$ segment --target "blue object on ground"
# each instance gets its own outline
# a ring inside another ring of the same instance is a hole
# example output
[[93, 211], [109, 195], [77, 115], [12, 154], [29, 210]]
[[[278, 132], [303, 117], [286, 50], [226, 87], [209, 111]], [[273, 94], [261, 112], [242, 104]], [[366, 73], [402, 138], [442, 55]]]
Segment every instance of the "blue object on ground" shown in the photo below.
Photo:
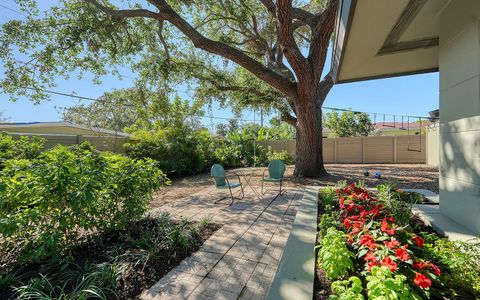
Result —
[[380, 179], [382, 175], [381, 174], [379, 171], [376, 171], [373, 175], [375, 178]]

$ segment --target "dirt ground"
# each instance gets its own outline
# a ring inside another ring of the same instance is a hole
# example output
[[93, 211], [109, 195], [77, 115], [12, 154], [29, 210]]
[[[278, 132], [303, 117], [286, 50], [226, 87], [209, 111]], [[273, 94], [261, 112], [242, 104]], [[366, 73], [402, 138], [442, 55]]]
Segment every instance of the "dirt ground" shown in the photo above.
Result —
[[[330, 175], [320, 178], [298, 178], [293, 176], [294, 166], [287, 166], [286, 176], [284, 184], [287, 187], [293, 187], [302, 188], [306, 185], [310, 185], [321, 186], [334, 184], [340, 180], [347, 180], [348, 182], [357, 181], [361, 179], [365, 180], [367, 186], [373, 186], [385, 182], [396, 182], [399, 188], [408, 188], [427, 189], [432, 191], [438, 193], [438, 168], [417, 164], [326, 164], [326, 168]], [[212, 181], [208, 173], [201, 174], [176, 178], [172, 178], [172, 184], [164, 188], [154, 195], [150, 208], [156, 208], [198, 192], [207, 187], [212, 185]], [[243, 180], [249, 177], [251, 185], [260, 187], [261, 181], [261, 177], [265, 168], [241, 168], [229, 170], [226, 172], [241, 174]], [[373, 178], [373, 174], [376, 170], [382, 173], [382, 179]], [[370, 176], [366, 177], [362, 174], [369, 170]]]

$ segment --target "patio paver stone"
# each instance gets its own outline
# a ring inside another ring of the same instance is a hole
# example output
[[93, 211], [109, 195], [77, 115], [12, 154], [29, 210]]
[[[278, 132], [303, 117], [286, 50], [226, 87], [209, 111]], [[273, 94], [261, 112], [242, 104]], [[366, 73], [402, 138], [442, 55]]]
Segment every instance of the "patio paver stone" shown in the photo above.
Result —
[[149, 289], [141, 294], [140, 299], [145, 300], [178, 299], [197, 299], [201, 300], [224, 299], [264, 299], [276, 270], [295, 218], [297, 203], [302, 195], [301, 191], [291, 189], [274, 200], [274, 194], [266, 196], [261, 200], [251, 191], [246, 190], [244, 199], [236, 202], [231, 206], [212, 203], [218, 196], [214, 187], [209, 187], [195, 194], [180, 200], [155, 209], [151, 214], [169, 213], [174, 217], [178, 218], [187, 217], [197, 221], [208, 216], [214, 223], [225, 224], [202, 245], [201, 249], [187, 258]]

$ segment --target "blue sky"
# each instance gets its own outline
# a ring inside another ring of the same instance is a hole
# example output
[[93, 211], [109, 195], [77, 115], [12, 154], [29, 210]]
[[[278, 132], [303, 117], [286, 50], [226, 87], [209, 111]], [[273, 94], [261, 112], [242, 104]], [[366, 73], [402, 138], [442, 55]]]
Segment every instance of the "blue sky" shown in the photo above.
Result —
[[[324, 105], [328, 107], [345, 108], [362, 111], [401, 115], [411, 115], [428, 116], [428, 112], [438, 107], [438, 90], [439, 86], [438, 72], [425, 74], [336, 85], [331, 90]], [[57, 121], [62, 119], [58, 108], [70, 106], [81, 102], [71, 98], [60, 96], [52, 96], [50, 101], [43, 102], [39, 105], [35, 105], [25, 98], [15, 102], [9, 101], [7, 95], [0, 93], [0, 110], [13, 122], [50, 121]], [[72, 75], [68, 81], [58, 78], [55, 91], [70, 93], [75, 92], [79, 95], [96, 98], [113, 89], [125, 88], [133, 85], [133, 78], [125, 78], [121, 80], [113, 76], [103, 76], [101, 85], [93, 85], [92, 77], [87, 75], [82, 80], [78, 80]], [[19, 14], [0, 6], [0, 25], [11, 19], [24, 18]], [[231, 117], [232, 113], [228, 110], [220, 110], [216, 104], [213, 109], [213, 114], [222, 117]], [[3, 0], [0, 4], [18, 10], [13, 0]], [[184, 86], [180, 86], [177, 93], [182, 97], [188, 99], [189, 95]], [[253, 119], [253, 112], [244, 112], [244, 119]], [[126, 68], [121, 74], [129, 76], [135, 76]], [[212, 121], [208, 118], [203, 118], [204, 125], [210, 125]], [[325, 70], [330, 69], [330, 58], [328, 58]], [[215, 124], [223, 121], [217, 120], [212, 120]], [[3, 68], [0, 63], [0, 71], [3, 75]], [[387, 121], [392, 121], [391, 117], [387, 117]], [[259, 120], [258, 112], [255, 119]]]

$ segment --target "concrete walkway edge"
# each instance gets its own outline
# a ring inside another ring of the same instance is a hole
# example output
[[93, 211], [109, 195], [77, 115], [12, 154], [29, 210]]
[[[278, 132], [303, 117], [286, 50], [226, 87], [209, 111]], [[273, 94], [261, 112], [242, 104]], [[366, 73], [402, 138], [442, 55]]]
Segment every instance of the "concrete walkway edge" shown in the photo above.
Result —
[[315, 248], [317, 228], [318, 196], [319, 187], [311, 186], [306, 186], [304, 195], [299, 205], [294, 223], [282, 256], [274, 278], [267, 295], [268, 300], [292, 299], [299, 300], [311, 300], [313, 293], [315, 262]]

